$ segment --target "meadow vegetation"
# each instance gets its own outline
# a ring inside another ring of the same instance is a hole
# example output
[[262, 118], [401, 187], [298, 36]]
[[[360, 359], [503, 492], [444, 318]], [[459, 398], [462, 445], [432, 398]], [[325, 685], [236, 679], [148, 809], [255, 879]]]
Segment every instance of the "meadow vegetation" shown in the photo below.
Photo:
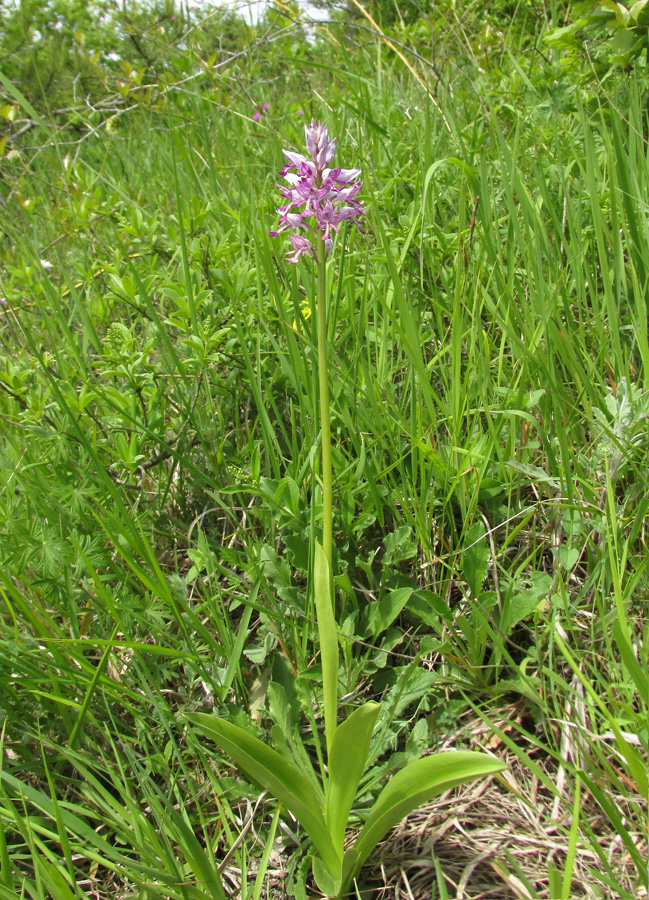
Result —
[[400, 823], [363, 867], [350, 897], [561, 899], [647, 898], [649, 386], [649, 67], [645, 5], [482, 2], [322, 2], [316, 24], [294, 3], [275, 3], [252, 25], [228, 8], [23, 0], [0, 10], [0, 900], [200, 900], [316, 897], [308, 835], [282, 805], [246, 777], [196, 723], [212, 712], [271, 746], [302, 770], [322, 762], [325, 745], [322, 659], [314, 596], [314, 547], [322, 532], [316, 268], [307, 257], [292, 265], [285, 235], [275, 236], [282, 148], [303, 151], [305, 121], [322, 120], [337, 139], [341, 165], [361, 168], [368, 233], [342, 226], [330, 258], [327, 334], [333, 468], [333, 542], [339, 702], [347, 717], [368, 700], [380, 703], [366, 769], [352, 810], [350, 836], [367, 820], [381, 788], [401, 766], [439, 750], [480, 750], [507, 765], [500, 774], [445, 792]]

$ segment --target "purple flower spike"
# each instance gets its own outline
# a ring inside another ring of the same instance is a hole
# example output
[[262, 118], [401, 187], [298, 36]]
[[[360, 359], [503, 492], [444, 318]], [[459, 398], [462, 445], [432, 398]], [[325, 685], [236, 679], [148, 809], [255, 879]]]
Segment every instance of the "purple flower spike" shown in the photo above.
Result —
[[284, 178], [289, 186], [278, 186], [287, 203], [278, 210], [281, 218], [278, 230], [270, 233], [273, 237], [288, 229], [300, 229], [301, 234], [289, 234], [293, 250], [285, 259], [295, 263], [305, 254], [315, 258], [314, 243], [318, 237], [324, 238], [325, 256], [333, 249], [333, 232], [338, 232], [341, 222], [348, 221], [355, 225], [363, 232], [361, 224], [366, 213], [362, 203], [355, 198], [362, 186], [360, 169], [331, 168], [337, 149], [337, 139], [330, 139], [327, 127], [313, 119], [310, 125], [305, 127], [307, 155], [287, 150], [283, 151], [287, 161], [280, 171], [280, 177]]

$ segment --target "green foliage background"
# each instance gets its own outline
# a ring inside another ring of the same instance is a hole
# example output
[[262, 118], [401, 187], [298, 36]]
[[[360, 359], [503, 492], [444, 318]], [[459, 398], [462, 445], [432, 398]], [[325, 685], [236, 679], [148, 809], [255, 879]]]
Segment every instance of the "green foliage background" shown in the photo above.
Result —
[[[646, 881], [648, 308], [649, 254], [646, 54], [617, 58], [604, 23], [593, 43], [562, 45], [550, 29], [571, 27], [573, 12], [561, 4], [376, 4], [365, 8], [384, 34], [355, 5], [331, 7], [328, 21], [310, 26], [296, 5], [276, 5], [253, 27], [226, 9], [60, 2], [0, 5], [0, 228], [0, 689], [0, 897], [164, 897], [260, 896], [279, 819], [271, 803], [245, 807], [257, 795], [183, 717], [213, 708], [292, 755], [300, 732], [315, 759], [322, 735], [310, 548], [319, 531], [313, 271], [283, 262], [286, 241], [267, 234], [276, 225], [282, 148], [302, 149], [304, 122], [314, 114], [338, 137], [340, 164], [362, 168], [369, 234], [341, 233], [333, 253], [329, 326], [336, 502], [337, 616], [342, 648], [340, 687], [352, 708], [365, 699], [383, 700], [366, 801], [399, 763], [440, 745], [471, 746], [471, 726], [482, 720], [499, 736], [502, 756], [534, 772], [567, 815], [557, 826], [567, 849], [528, 885], [530, 896], [589, 897], [583, 883], [597, 884], [602, 896], [637, 897]], [[305, 843], [289, 847], [286, 891], [304, 897]], [[509, 733], [500, 728], [503, 707], [518, 710]], [[439, 869], [428, 895], [443, 897], [447, 885]], [[617, 834], [622, 850], [609, 856], [603, 836]], [[566, 720], [579, 738], [565, 751]]]

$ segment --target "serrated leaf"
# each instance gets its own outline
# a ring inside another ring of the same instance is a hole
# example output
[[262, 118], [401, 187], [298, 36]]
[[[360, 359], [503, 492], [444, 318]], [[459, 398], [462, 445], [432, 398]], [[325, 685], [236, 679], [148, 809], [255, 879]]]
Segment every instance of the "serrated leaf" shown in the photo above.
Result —
[[556, 490], [560, 489], [560, 485], [558, 481], [550, 476], [540, 467], [530, 464], [521, 463], [516, 460], [510, 460], [506, 462], [507, 466], [520, 472], [536, 482], [540, 482], [545, 483]]
[[243, 729], [212, 714], [192, 713], [185, 717], [208, 737], [215, 741], [228, 756], [251, 778], [267, 790], [289, 810], [302, 825], [334, 878], [340, 866], [340, 859], [329, 836], [322, 809], [317, 797], [307, 779], [289, 762], [273, 749]]
[[[290, 754], [295, 765], [302, 775], [308, 779], [321, 804], [324, 809], [324, 795], [320, 783], [299, 733], [296, 715], [295, 718], [287, 696], [286, 688], [281, 683], [273, 682], [268, 686], [268, 697], [270, 714], [275, 724], [273, 731], [273, 737], [276, 747], [282, 745], [282, 750]], [[275, 736], [278, 731], [280, 736]]]
[[329, 776], [327, 786], [326, 823], [335, 848], [342, 856], [347, 823], [360, 781], [366, 766], [372, 735], [380, 707], [378, 703], [370, 701], [357, 709], [336, 729], [328, 762]]

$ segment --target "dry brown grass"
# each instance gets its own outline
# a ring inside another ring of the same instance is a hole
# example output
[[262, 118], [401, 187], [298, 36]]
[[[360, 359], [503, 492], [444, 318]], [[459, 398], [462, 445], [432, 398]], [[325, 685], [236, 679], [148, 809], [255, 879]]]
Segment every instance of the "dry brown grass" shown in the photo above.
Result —
[[[562, 874], [568, 852], [573, 796], [563, 783], [560, 801], [514, 753], [499, 753], [509, 766], [503, 776], [465, 786], [440, 796], [405, 819], [365, 867], [365, 877], [373, 885], [372, 900], [429, 900], [440, 897], [437, 878], [442, 877], [451, 900], [527, 900], [535, 897], [551, 900], [548, 870], [550, 863]], [[639, 900], [648, 894], [638, 890], [634, 865], [622, 842], [592, 797], [582, 796], [581, 819], [586, 818], [620, 884]], [[579, 833], [569, 900], [613, 900], [621, 896], [608, 885], [601, 861], [587, 836]], [[553, 759], [541, 759], [533, 746], [525, 748], [556, 785], [563, 779], [559, 768]], [[647, 841], [640, 822], [636, 830], [627, 822], [638, 847], [646, 857]]]

